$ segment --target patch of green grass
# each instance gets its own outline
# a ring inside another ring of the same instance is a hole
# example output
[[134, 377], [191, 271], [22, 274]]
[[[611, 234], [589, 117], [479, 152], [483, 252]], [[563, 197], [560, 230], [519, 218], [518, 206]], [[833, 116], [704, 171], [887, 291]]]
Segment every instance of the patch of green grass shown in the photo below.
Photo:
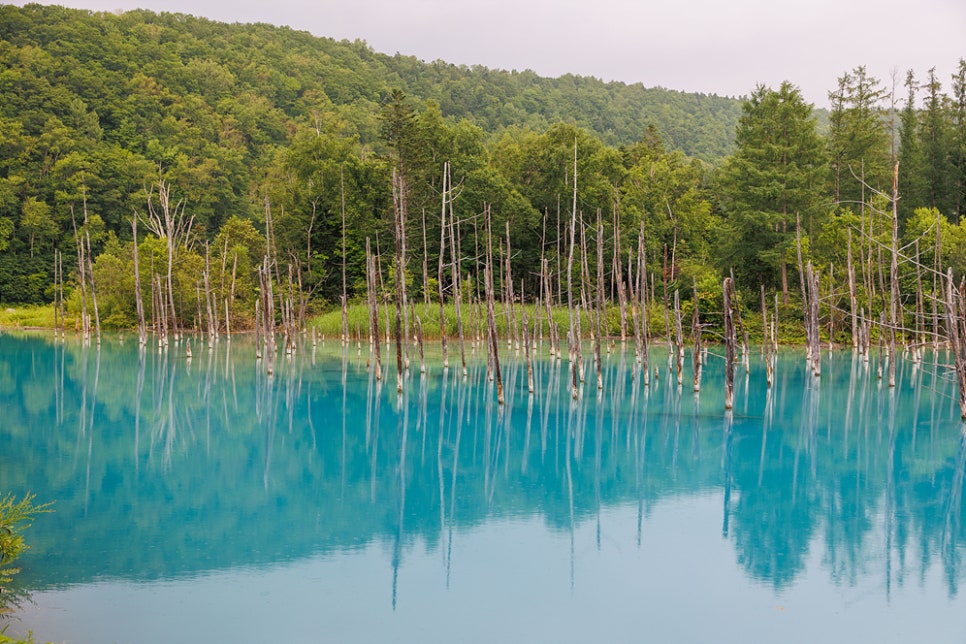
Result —
[[[15, 328], [54, 328], [54, 309], [52, 305], [30, 305], [4, 306], [0, 305], [0, 327]], [[68, 322], [68, 326], [72, 326], [73, 322]]]
[[[425, 304], [421, 301], [410, 308], [410, 322], [412, 333], [415, 333], [415, 316], [419, 316], [425, 340], [438, 340], [440, 336], [440, 312], [438, 303]], [[340, 308], [334, 308], [311, 319], [308, 325], [326, 337], [337, 338], [342, 335], [342, 313]], [[368, 336], [369, 331], [369, 310], [366, 304], [351, 304], [347, 312], [350, 337]], [[461, 311], [464, 333], [467, 337], [485, 325], [485, 310], [477, 305], [462, 304]], [[447, 337], [457, 337], [456, 311], [454, 304], [445, 304], [444, 311]], [[494, 308], [498, 336], [506, 337], [508, 326], [507, 312], [502, 303], [497, 303]], [[565, 334], [569, 324], [569, 317], [566, 308], [554, 307], [552, 314], [561, 334]], [[384, 336], [386, 332], [386, 314], [384, 306], [379, 307], [379, 333]], [[585, 334], [589, 333], [594, 318], [585, 314], [581, 319], [581, 327]], [[539, 315], [544, 338], [548, 335], [545, 309], [541, 308]], [[527, 304], [528, 321], [532, 326], [534, 318], [534, 305]], [[395, 325], [395, 307], [389, 305], [389, 325]], [[519, 306], [516, 312], [518, 325], [522, 322], [522, 314]]]

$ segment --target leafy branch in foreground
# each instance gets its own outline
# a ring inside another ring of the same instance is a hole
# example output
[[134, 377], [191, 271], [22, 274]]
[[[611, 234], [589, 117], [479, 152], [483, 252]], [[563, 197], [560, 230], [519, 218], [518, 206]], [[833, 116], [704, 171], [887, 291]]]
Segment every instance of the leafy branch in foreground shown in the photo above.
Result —
[[[12, 579], [12, 575], [20, 572], [18, 568], [7, 567], [29, 548], [23, 538], [23, 531], [31, 525], [36, 514], [52, 511], [50, 502], [40, 505], [34, 505], [35, 495], [28, 493], [18, 502], [13, 494], [9, 493], [0, 500], [0, 593], [7, 592], [5, 587]], [[0, 597], [0, 606], [5, 602]]]

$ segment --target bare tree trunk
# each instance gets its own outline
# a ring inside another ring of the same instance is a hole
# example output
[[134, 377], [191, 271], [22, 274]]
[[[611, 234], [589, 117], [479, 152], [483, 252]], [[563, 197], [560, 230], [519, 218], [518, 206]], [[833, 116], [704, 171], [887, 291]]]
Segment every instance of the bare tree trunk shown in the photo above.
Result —
[[342, 296], [341, 300], [342, 328], [343, 343], [349, 343], [349, 331], [347, 301], [347, 290], [346, 267], [347, 260], [346, 241], [346, 213], [345, 196], [344, 173], [344, 166], [340, 170], [341, 213], [342, 227]]
[[559, 356], [559, 340], [557, 337], [555, 324], [553, 319], [552, 310], [553, 292], [549, 269], [549, 260], [543, 260], [544, 296], [544, 302], [546, 309], [550, 347], [550, 352], [552, 356]]
[[138, 328], [139, 342], [140, 346], [146, 345], [146, 330], [145, 315], [142, 297], [139, 266], [137, 230], [137, 219], [135, 216], [132, 220], [133, 256], [134, 273], [135, 281], [135, 291], [136, 309], [138, 321]]
[[924, 348], [926, 340], [924, 331], [925, 321], [925, 315], [923, 289], [922, 282], [922, 268], [919, 241], [917, 238], [914, 243], [915, 247], [915, 259], [917, 287], [916, 302], [915, 331], [914, 329], [915, 339], [913, 358], [915, 363], [919, 363], [922, 358], [922, 352]]
[[420, 361], [420, 373], [426, 373], [423, 338], [423, 331], [420, 317], [415, 312], [415, 306], [413, 303], [413, 314], [416, 327], [417, 343]]
[[938, 300], [941, 286], [941, 268], [942, 264], [941, 253], [941, 222], [942, 218], [941, 214], [937, 210], [936, 231], [936, 244], [934, 252], [932, 309], [934, 346], [934, 350], [938, 352], [940, 343], [940, 325], [937, 301]]
[[680, 387], [683, 383], [683, 362], [684, 354], [682, 325], [679, 296], [679, 291], [675, 288], [674, 295], [675, 329], [675, 336], [674, 353], [677, 382]]
[[375, 357], [376, 380], [381, 380], [382, 376], [381, 367], [381, 351], [380, 344], [381, 340], [379, 332], [379, 321], [376, 288], [376, 275], [375, 277], [376, 263], [375, 259], [371, 254], [369, 238], [367, 236], [366, 241], [367, 277], [367, 285], [370, 314], [370, 327], [371, 343]]
[[494, 300], [495, 296], [493, 282], [492, 257], [492, 249], [489, 205], [485, 209], [487, 236], [487, 261], [485, 267], [484, 277], [486, 292], [487, 322], [490, 348], [492, 352], [493, 367], [496, 383], [498, 403], [504, 405], [504, 395], [502, 377], [499, 359], [499, 345], [496, 328], [494, 306]]
[[771, 387], [773, 379], [771, 353], [771, 346], [769, 340], [769, 326], [767, 314], [767, 309], [764, 284], [760, 286], [761, 292], [761, 303], [763, 330], [763, 350], [766, 369], [766, 380], [768, 387]]
[[668, 285], [667, 244], [664, 245], [663, 284], [663, 297], [665, 320], [665, 325], [666, 339], [668, 347], [668, 369], [671, 370], [674, 356], [674, 345], [672, 341], [670, 317], [670, 305], [668, 297]]
[[734, 399], [734, 365], [736, 350], [736, 337], [731, 304], [733, 289], [731, 278], [725, 278], [723, 284], [723, 305], [726, 354], [725, 385], [725, 410], [733, 409]]
[[693, 369], [694, 373], [693, 392], [699, 392], [700, 388], [703, 362], [702, 359], [702, 329], [699, 311], [699, 300], [698, 296], [697, 283], [695, 278], [693, 287], [694, 291], [693, 301], [692, 324], [692, 334], [694, 343], [693, 354]]
[[262, 358], [262, 347], [261, 343], [262, 339], [262, 319], [260, 307], [261, 297], [257, 297], [255, 300], [255, 348], [256, 360]]
[[603, 385], [601, 351], [601, 343], [605, 341], [602, 330], [601, 317], [604, 310], [604, 301], [605, 297], [604, 290], [603, 249], [603, 225], [600, 219], [600, 210], [598, 209], [597, 252], [597, 300], [595, 308], [596, 312], [595, 320], [596, 324], [595, 361], [595, 366], [597, 374], [597, 386], [598, 390], [603, 390]]
[[203, 274], [203, 278], [205, 295], [205, 302], [207, 310], [209, 345], [210, 349], [213, 345], [217, 332], [214, 321], [210, 280], [210, 251], [208, 242], [206, 240], [205, 247], [205, 269]]
[[572, 214], [570, 233], [570, 245], [568, 254], [567, 277], [567, 297], [570, 322], [569, 345], [571, 360], [572, 392], [573, 399], [577, 399], [579, 394], [578, 367], [575, 358], [575, 346], [579, 339], [579, 331], [576, 327], [576, 323], [572, 292], [573, 288], [572, 279], [573, 258], [576, 241], [577, 207], [577, 141], [575, 137], [574, 148], [573, 199]]
[[[449, 162], [444, 163], [442, 186], [442, 201], [440, 225], [440, 244], [437, 275], [440, 318], [440, 330], [443, 364], [444, 369], [448, 369], [449, 365], [445, 316], [444, 293], [444, 260], [446, 241], [446, 201], [450, 196], [447, 185], [449, 170]], [[454, 277], [454, 290], [455, 288], [455, 275]]]
[[809, 354], [814, 376], [821, 376], [821, 352], [819, 336], [819, 276], [809, 260], [806, 269], [806, 276], [808, 283], [808, 317], [807, 321], [808, 333], [811, 343]]
[[[395, 324], [395, 337], [397, 372], [397, 390], [400, 394], [403, 390], [403, 354], [402, 320], [405, 304], [404, 300], [405, 284], [403, 224], [405, 194], [401, 179], [398, 173], [394, 171], [393, 176], [395, 259], [395, 307], [396, 311]], [[407, 335], [408, 333], [408, 313], [407, 315]]]
[[225, 320], [226, 328], [226, 338], [229, 343], [231, 341], [230, 324], [231, 314], [230, 309], [227, 303], [234, 304], [235, 298], [235, 292], [237, 269], [238, 255], [234, 252], [229, 296], [226, 300], [226, 316]]
[[828, 322], [828, 348], [831, 353], [833, 349], [835, 327], [834, 325], [835, 319], [835, 314], [837, 310], [836, 302], [832, 300], [835, 292], [834, 283], [834, 263], [830, 263], [828, 296], [829, 300], [828, 311], [829, 309]]
[[859, 332], [858, 325], [858, 319], [857, 315], [858, 309], [856, 289], [856, 280], [852, 249], [852, 237], [851, 230], [849, 230], [847, 256], [847, 263], [848, 283], [850, 302], [851, 326], [852, 344], [854, 351], [859, 347], [858, 339]]
[[62, 251], [58, 251], [58, 263], [60, 279], [59, 290], [60, 311], [61, 329], [61, 336], [63, 340], [65, 335], [66, 325], [65, 315], [64, 284], [63, 255]]
[[812, 337], [812, 330], [810, 322], [810, 311], [808, 299], [808, 288], [806, 282], [806, 274], [802, 256], [801, 233], [800, 218], [796, 214], [796, 239], [797, 261], [800, 278], [800, 282], [806, 340], [806, 362], [810, 363], [812, 359], [812, 353], [815, 343]]
[[464, 332], [461, 310], [462, 281], [461, 270], [461, 252], [459, 240], [458, 229], [452, 215], [452, 202], [450, 202], [450, 248], [452, 259], [452, 278], [454, 293], [454, 304], [461, 358], [463, 377], [467, 376], [468, 372], [466, 364]]
[[70, 208], [77, 252], [78, 272], [78, 278], [81, 289], [81, 324], [82, 336], [85, 341], [89, 340], [90, 332], [90, 328], [89, 319], [87, 311], [87, 289], [85, 247], [83, 242], [77, 230], [74, 214], [73, 205]]
[[506, 221], [506, 257], [505, 276], [509, 321], [508, 340], [511, 335], [516, 348], [519, 350], [520, 346], [520, 337], [517, 316], [516, 318], [515, 300], [513, 288], [513, 283], [511, 271], [511, 256], [510, 233], [509, 221]]
[[640, 283], [641, 279], [639, 269], [636, 275], [633, 269], [633, 250], [628, 247], [628, 260], [627, 277], [628, 291], [627, 295], [630, 302], [630, 314], [634, 337], [636, 362], [641, 363], [642, 349], [641, 336], [639, 322], [639, 308], [638, 303], [640, 300]]
[[950, 267], [947, 272], [945, 305], [950, 344], [953, 358], [953, 366], [957, 379], [959, 396], [958, 396], [962, 419], [966, 420], [966, 350], [964, 350], [964, 312], [961, 305], [961, 295], [958, 291], [953, 280], [953, 271]]
[[[620, 233], [618, 217], [617, 205], [615, 200], [614, 207], [614, 240], [613, 263], [612, 271], [617, 288], [618, 299], [620, 315], [621, 335], [621, 342], [625, 343], [627, 339], [627, 305], [625, 293], [625, 284], [624, 277], [622, 273], [620, 247]], [[630, 254], [628, 257], [628, 271], [630, 271]], [[630, 280], [630, 273], [628, 274], [628, 283]]]
[[641, 359], [643, 382], [644, 386], [649, 386], [650, 379], [649, 368], [649, 349], [648, 299], [646, 256], [644, 240], [644, 224], [642, 220], [638, 248], [638, 277], [640, 284], [638, 290], [640, 318], [641, 352]]
[[92, 253], [90, 243], [89, 228], [85, 220], [86, 238], [87, 250], [86, 255], [88, 266], [88, 271], [90, 282], [90, 289], [95, 320], [95, 325], [96, 341], [99, 346], [101, 342], [101, 334], [99, 312], [97, 298], [97, 291], [95, 283], [92, 261]]
[[[524, 351], [527, 369], [528, 391], [530, 394], [534, 394], [534, 385], [533, 370], [531, 356], [531, 338], [529, 334], [526, 306], [524, 295], [524, 280], [521, 281], [520, 293], [522, 305], [522, 330]], [[539, 306], [536, 306], [535, 313], [539, 310]]]
[[732, 286], [734, 295], [732, 304], [733, 304], [737, 325], [737, 330], [741, 338], [741, 348], [742, 362], [745, 368], [745, 373], [748, 374], [750, 369], [749, 360], [749, 337], [746, 325], [744, 325], [742, 311], [740, 292], [737, 290], [735, 278], [732, 270], [730, 275], [732, 279]]
[[899, 167], [897, 162], [894, 167], [893, 180], [892, 207], [890, 285], [890, 347], [889, 378], [888, 383], [890, 387], [896, 387], [896, 336], [901, 322], [899, 308], [898, 259], [898, 214], [897, 210], [898, 198], [898, 175]]

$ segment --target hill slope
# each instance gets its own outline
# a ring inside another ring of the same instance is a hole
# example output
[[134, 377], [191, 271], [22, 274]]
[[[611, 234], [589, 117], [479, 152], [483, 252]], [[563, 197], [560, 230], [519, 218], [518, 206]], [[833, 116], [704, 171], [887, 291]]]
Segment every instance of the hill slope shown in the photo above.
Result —
[[[595, 133], [606, 145], [619, 145], [642, 139], [652, 125], [668, 147], [711, 162], [729, 154], [741, 103], [733, 99], [618, 83], [571, 75], [549, 80], [529, 71], [511, 72], [454, 65], [439, 61], [426, 63], [410, 56], [377, 54], [363, 42], [335, 41], [288, 28], [261, 24], [226, 24], [179, 14], [133, 11], [117, 14], [30, 5], [0, 7], [0, 63], [5, 71], [0, 84], [3, 117], [42, 112], [54, 114], [67, 124], [83, 104], [89, 112], [95, 112], [105, 137], [126, 144], [147, 144], [136, 140], [139, 123], [122, 105], [132, 92], [151, 92], [161, 100], [156, 108], [172, 107], [174, 101], [201, 103], [205, 110], [221, 115], [234, 114], [241, 132], [254, 144], [284, 141], [284, 120], [304, 116], [319, 99], [344, 107], [347, 117], [357, 125], [364, 144], [379, 137], [374, 115], [389, 89], [400, 89], [414, 98], [437, 100], [444, 115], [466, 118], [492, 134], [512, 125], [542, 129], [555, 121], [570, 121]], [[28, 118], [28, 130], [42, 125]], [[234, 104], [241, 101], [249, 103], [246, 109]]]

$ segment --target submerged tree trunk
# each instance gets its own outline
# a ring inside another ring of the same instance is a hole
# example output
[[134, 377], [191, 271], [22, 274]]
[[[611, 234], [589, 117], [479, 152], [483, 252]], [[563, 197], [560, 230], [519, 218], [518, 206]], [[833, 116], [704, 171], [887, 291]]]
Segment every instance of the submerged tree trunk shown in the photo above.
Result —
[[734, 399], [734, 365], [737, 342], [732, 309], [733, 284], [730, 278], [725, 278], [723, 284], [723, 305], [726, 357], [725, 370], [725, 410], [733, 409]]
[[692, 321], [692, 333], [694, 342], [693, 355], [693, 369], [694, 373], [693, 388], [694, 393], [700, 391], [703, 361], [702, 358], [702, 330], [699, 311], [699, 305], [697, 283], [695, 278], [694, 283], [694, 291]]
[[371, 253], [370, 240], [367, 236], [366, 241], [367, 284], [370, 324], [370, 342], [375, 359], [375, 363], [374, 367], [377, 380], [381, 380], [382, 376], [381, 365], [381, 355], [378, 307], [376, 289], [376, 275], [375, 277], [376, 263], [375, 259]]
[[763, 330], [763, 351], [766, 369], [766, 378], [767, 386], [771, 387], [773, 379], [772, 371], [771, 350], [771, 345], [769, 341], [769, 325], [767, 313], [767, 307], [764, 284], [760, 286], [761, 292], [761, 303]]
[[138, 326], [139, 344], [143, 347], [146, 343], [146, 328], [145, 315], [143, 303], [140, 276], [138, 251], [137, 228], [137, 219], [136, 217], [132, 219], [133, 261], [135, 284], [135, 292], [136, 310], [138, 321]]
[[442, 186], [442, 201], [440, 225], [440, 244], [437, 275], [440, 321], [440, 330], [443, 365], [444, 369], [448, 369], [449, 365], [448, 350], [445, 317], [444, 288], [444, 261], [446, 241], [446, 202], [450, 196], [447, 187], [449, 168], [449, 162], [444, 163]]
[[576, 242], [577, 208], [577, 142], [575, 138], [574, 147], [573, 200], [567, 270], [567, 297], [570, 326], [570, 330], [568, 339], [571, 361], [571, 373], [572, 397], [576, 400], [579, 394], [578, 366], [575, 357], [576, 345], [579, 341], [579, 330], [576, 325], [575, 313], [573, 302], [573, 285], [572, 281], [573, 259]]

